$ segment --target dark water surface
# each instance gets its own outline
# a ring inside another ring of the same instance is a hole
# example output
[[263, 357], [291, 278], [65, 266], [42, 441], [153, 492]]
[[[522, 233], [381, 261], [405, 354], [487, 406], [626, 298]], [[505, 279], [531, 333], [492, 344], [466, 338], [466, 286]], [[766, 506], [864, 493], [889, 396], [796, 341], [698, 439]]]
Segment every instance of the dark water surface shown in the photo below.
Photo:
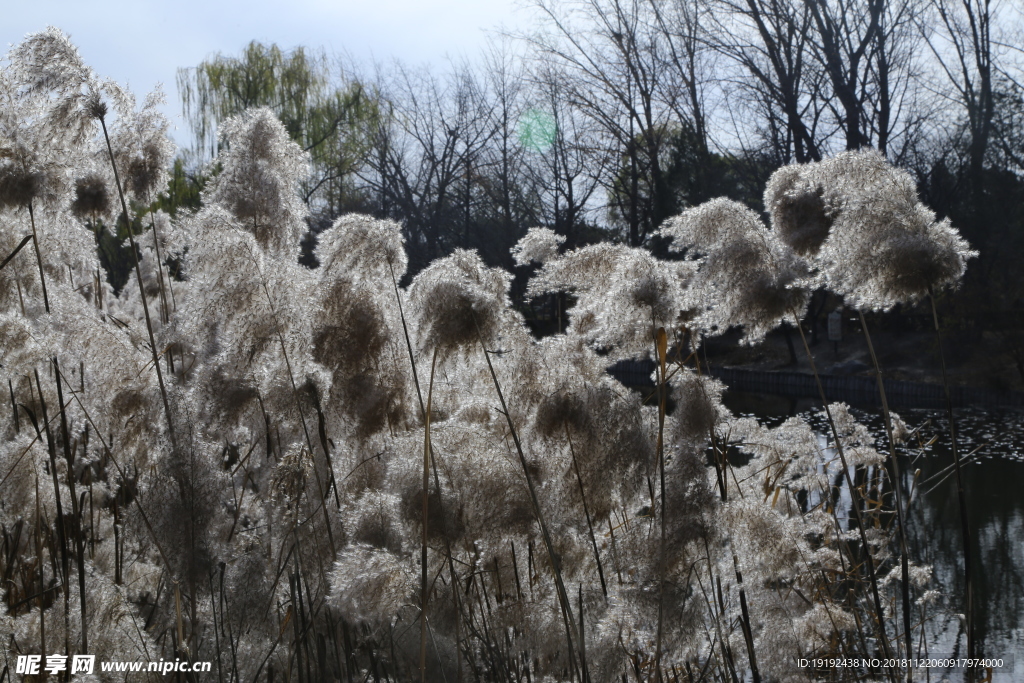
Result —
[[[992, 681], [1024, 681], [1024, 477], [1024, 410], [961, 408], [954, 413], [967, 500], [974, 578], [974, 609], [979, 656], [1004, 659], [1004, 669], [994, 671]], [[928, 609], [929, 622], [926, 632], [930, 655], [967, 657], [966, 634], [957, 613], [965, 612], [961, 520], [946, 411], [915, 409], [897, 411], [910, 428], [919, 428], [915, 446], [898, 449], [903, 480], [904, 501], [914, 491], [908, 510], [907, 531], [911, 562], [933, 566], [932, 588], [943, 593], [939, 603]], [[829, 431], [819, 402], [726, 391], [725, 404], [736, 413], [754, 416], [772, 424], [797, 414], [809, 417], [821, 435]], [[876, 409], [852, 409], [853, 414], [875, 434], [880, 451], [887, 450], [881, 413]], [[962, 671], [931, 671], [930, 681], [963, 681]], [[930, 680], [922, 673], [915, 680]]]

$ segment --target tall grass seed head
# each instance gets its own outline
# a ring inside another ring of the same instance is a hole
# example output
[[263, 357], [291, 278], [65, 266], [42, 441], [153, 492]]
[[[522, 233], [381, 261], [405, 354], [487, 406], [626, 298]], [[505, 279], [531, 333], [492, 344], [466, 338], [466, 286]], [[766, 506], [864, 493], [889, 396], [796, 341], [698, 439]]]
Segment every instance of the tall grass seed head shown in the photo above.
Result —
[[696, 321], [708, 332], [722, 333], [730, 326], [738, 325], [745, 329], [744, 343], [755, 343], [784, 320], [801, 315], [808, 302], [807, 281], [809, 274], [806, 262], [780, 241], [777, 234], [767, 229], [757, 214], [738, 202], [719, 197], [688, 210], [665, 222], [659, 233], [674, 240], [670, 248], [675, 251], [691, 250], [687, 256], [696, 257], [699, 267], [691, 282], [688, 294], [699, 314]]
[[946, 219], [940, 220], [919, 201], [914, 180], [907, 171], [892, 166], [875, 150], [842, 153], [817, 165], [813, 172], [826, 187], [830, 187], [833, 223], [829, 238], [823, 243], [817, 264], [830, 288], [847, 299], [852, 306], [872, 310], [886, 310], [897, 304], [918, 301], [932, 290], [956, 284], [965, 272], [967, 260], [977, 255]]
[[535, 227], [529, 229], [524, 237], [520, 239], [511, 251], [515, 263], [519, 266], [526, 266], [532, 263], [542, 264], [558, 256], [559, 247], [566, 241], [565, 236], [559, 235], [547, 228]]
[[393, 221], [377, 219], [370, 216], [358, 214], [347, 214], [338, 218], [329, 229], [320, 234], [315, 254], [325, 275], [378, 279], [382, 282], [389, 282], [392, 270], [396, 281], [400, 280], [406, 271], [408, 261], [404, 245], [405, 241], [400, 224]]
[[308, 171], [308, 156], [289, 136], [282, 123], [269, 107], [249, 110], [225, 121], [218, 130], [225, 147], [218, 158], [223, 169], [203, 195], [206, 204], [217, 204], [229, 210], [242, 228], [253, 233], [261, 246], [276, 258], [292, 259], [298, 254], [300, 238], [305, 229], [306, 208], [298, 195], [298, 184]]
[[494, 340], [501, 330], [508, 305], [507, 292], [512, 276], [501, 268], [487, 268], [476, 252], [458, 249], [449, 256], [435, 261], [417, 276], [410, 287], [410, 297], [423, 341], [427, 348], [451, 350], [472, 345], [479, 339], [486, 343]]
[[766, 186], [763, 201], [769, 213], [772, 227], [782, 241], [800, 255], [806, 256], [815, 254], [828, 236], [832, 223], [832, 217], [825, 198], [825, 189], [823, 185], [807, 173], [809, 165], [788, 165], [780, 168], [772, 174]]

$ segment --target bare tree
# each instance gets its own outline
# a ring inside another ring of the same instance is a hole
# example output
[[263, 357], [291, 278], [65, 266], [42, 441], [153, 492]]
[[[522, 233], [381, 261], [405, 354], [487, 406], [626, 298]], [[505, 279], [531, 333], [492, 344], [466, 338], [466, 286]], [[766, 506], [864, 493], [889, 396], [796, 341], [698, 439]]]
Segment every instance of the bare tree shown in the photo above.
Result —
[[715, 49], [734, 60], [747, 74], [739, 82], [741, 87], [752, 92], [752, 98], [761, 109], [775, 156], [779, 163], [815, 161], [821, 159], [823, 141], [818, 129], [823, 110], [828, 106], [829, 96], [823, 87], [822, 76], [810, 55], [812, 20], [810, 9], [787, 0], [710, 0], [708, 17], [713, 21], [709, 41]]
[[488, 139], [489, 110], [475, 77], [467, 66], [454, 70], [441, 81], [428, 71], [414, 71], [400, 65], [391, 74], [377, 73], [377, 91], [386, 108], [386, 115], [380, 116], [374, 135], [373, 151], [368, 158], [368, 171], [361, 176], [380, 201], [380, 212], [384, 215], [404, 220], [414, 271], [445, 253], [461, 239], [455, 228], [456, 217], [465, 218], [457, 205], [467, 197], [457, 184], [475, 164], [475, 158]]
[[932, 24], [922, 24], [922, 31], [939, 67], [956, 93], [959, 104], [966, 113], [969, 136], [969, 163], [971, 188], [976, 201], [981, 201], [981, 181], [994, 118], [992, 20], [999, 7], [993, 8], [991, 0], [931, 0], [931, 7], [938, 20]]
[[[487, 260], [512, 266], [509, 249], [528, 229], [540, 221], [538, 206], [532, 194], [529, 171], [526, 161], [528, 153], [522, 141], [522, 123], [530, 118], [529, 84], [525, 62], [512, 51], [512, 42], [502, 40], [486, 55], [484, 81], [489, 108], [488, 132], [486, 142], [480, 151], [475, 176], [467, 171], [463, 183], [468, 197], [471, 192], [474, 178], [480, 195], [476, 207], [478, 235], [467, 235], [466, 245], [479, 248]], [[470, 222], [470, 208], [467, 201], [464, 211], [467, 230]]]
[[532, 187], [536, 188], [543, 222], [557, 233], [566, 235], [569, 248], [581, 245], [585, 240], [581, 230], [598, 191], [602, 186], [606, 171], [614, 161], [600, 141], [600, 129], [591, 117], [583, 116], [572, 105], [565, 92], [571, 87], [555, 65], [548, 63], [540, 66], [534, 76], [533, 113], [546, 128], [541, 139], [531, 146], [527, 158], [532, 179]]
[[625, 223], [627, 241], [632, 245], [641, 245], [649, 233], [673, 212], [673, 198], [663, 171], [663, 155], [676, 112], [665, 103], [674, 100], [677, 89], [669, 85], [674, 73], [662, 67], [672, 60], [668, 41], [648, 3], [637, 0], [582, 0], [578, 2], [549, 2], [541, 0], [536, 5], [543, 12], [551, 31], [527, 39], [543, 54], [560, 66], [571, 102], [604, 130], [609, 152], [622, 158], [621, 167], [605, 178], [606, 188], [613, 199], [613, 208]]

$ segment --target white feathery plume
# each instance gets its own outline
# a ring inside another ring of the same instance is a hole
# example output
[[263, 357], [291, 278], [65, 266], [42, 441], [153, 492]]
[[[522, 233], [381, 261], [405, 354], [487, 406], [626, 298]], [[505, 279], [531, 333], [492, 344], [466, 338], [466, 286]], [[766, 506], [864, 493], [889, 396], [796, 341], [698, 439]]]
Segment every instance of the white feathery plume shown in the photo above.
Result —
[[509, 307], [508, 290], [512, 275], [499, 268], [487, 268], [476, 252], [458, 249], [449, 256], [437, 260], [417, 275], [409, 289], [411, 313], [415, 321], [423, 348], [446, 350], [471, 347], [480, 341], [491, 343], [513, 323]]
[[219, 205], [230, 212], [239, 227], [252, 233], [260, 245], [272, 257], [283, 260], [295, 260], [298, 256], [300, 239], [306, 228], [304, 221], [307, 211], [297, 192], [299, 182], [308, 172], [308, 156], [288, 135], [282, 124], [270, 108], [250, 109], [220, 124], [219, 131], [223, 150], [217, 159], [223, 168], [204, 193], [204, 203]]
[[956, 284], [964, 274], [967, 260], [977, 255], [946, 218], [941, 220], [918, 200], [915, 182], [908, 172], [890, 165], [876, 150], [846, 152], [820, 162], [779, 169], [769, 182], [764, 199], [771, 213], [774, 231], [797, 251], [812, 258], [826, 285], [858, 310], [886, 310], [898, 304], [920, 300], [932, 290]]
[[526, 266], [532, 263], [542, 264], [558, 256], [559, 247], [565, 242], [566, 237], [558, 234], [548, 228], [534, 227], [528, 230], [525, 236], [518, 241], [511, 251], [515, 263], [519, 266]]
[[126, 193], [143, 203], [147, 203], [155, 199], [155, 193], [163, 189], [169, 176], [168, 170], [175, 150], [174, 144], [168, 136], [170, 124], [166, 117], [158, 108], [166, 103], [163, 91], [159, 88], [147, 95], [140, 109], [136, 109], [136, 99], [130, 92], [114, 100], [117, 117], [112, 128], [110, 137], [115, 159]]
[[684, 307], [684, 287], [694, 267], [687, 262], [660, 262], [643, 249], [608, 244], [597, 244], [573, 250], [546, 262], [529, 284], [528, 293], [532, 295], [559, 292], [571, 292], [578, 300], [570, 312], [571, 323], [566, 333], [579, 335], [595, 346], [611, 350], [610, 360], [648, 355], [654, 350], [654, 331], [660, 326], [670, 330], [678, 328]]
[[722, 334], [729, 326], [738, 325], [745, 329], [744, 343], [756, 343], [783, 321], [797, 322], [807, 304], [808, 296], [803, 279], [808, 275], [805, 263], [778, 239], [752, 210], [737, 202], [722, 197], [704, 203], [666, 221], [658, 233], [673, 240], [670, 248], [676, 251], [688, 250], [688, 256], [697, 255], [699, 267], [690, 284], [689, 297], [699, 311], [697, 321], [705, 332]]
[[331, 591], [328, 601], [345, 618], [353, 623], [365, 623], [374, 628], [388, 623], [407, 605], [411, 605], [418, 584], [411, 563], [386, 550], [358, 544], [348, 546], [340, 551], [334, 567], [330, 574]]

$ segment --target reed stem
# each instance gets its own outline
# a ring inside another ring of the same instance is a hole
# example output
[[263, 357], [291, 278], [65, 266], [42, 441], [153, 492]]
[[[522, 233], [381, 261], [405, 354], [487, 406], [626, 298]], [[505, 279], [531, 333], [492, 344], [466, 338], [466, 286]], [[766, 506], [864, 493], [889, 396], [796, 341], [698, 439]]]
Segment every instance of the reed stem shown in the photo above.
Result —
[[664, 327], [659, 327], [655, 334], [656, 349], [658, 358], [658, 390], [659, 394], [658, 415], [658, 432], [656, 452], [658, 463], [660, 482], [661, 508], [659, 555], [659, 586], [658, 617], [654, 665], [655, 669], [655, 680], [659, 683], [663, 680], [661, 664], [664, 624], [664, 609], [666, 574], [666, 546], [667, 502], [665, 476], [664, 441], [664, 427], [666, 408], [666, 377], [667, 335]]
[[[564, 584], [559, 560], [556, 552], [540, 505], [518, 433], [513, 424], [509, 410], [481, 334], [477, 323], [477, 336], [495, 388], [524, 474], [533, 508], [542, 532], [542, 536], [553, 570], [557, 592], [566, 625], [570, 658], [575, 659], [573, 641], [579, 643], [579, 635]], [[583, 681], [590, 681], [585, 657], [580, 650], [578, 652]]]
[[[863, 311], [858, 311], [862, 327], [875, 371], [877, 385], [882, 408], [883, 419], [889, 446], [889, 457], [893, 470], [893, 487], [901, 555], [901, 595], [906, 657], [911, 658], [913, 650], [912, 641], [909, 572], [909, 555], [905, 529], [904, 505], [902, 499], [902, 479], [896, 450], [891, 418], [881, 368], [873, 344]], [[907, 667], [907, 680], [912, 681], [913, 667]]]
[[40, 276], [41, 285], [44, 301], [44, 305], [46, 313], [50, 312], [48, 297], [43, 266], [34, 216], [34, 212], [32, 203], [30, 200], [27, 206], [30, 217], [30, 221], [32, 229], [33, 244]]
[[67, 465], [67, 479], [71, 497], [73, 518], [72, 526], [74, 530], [78, 563], [78, 580], [79, 586], [82, 636], [82, 653], [88, 653], [88, 637], [86, 599], [84, 562], [85, 556], [82, 534], [81, 512], [76, 491], [74, 468], [74, 457], [70, 444], [70, 439], [61, 384], [61, 376], [58, 361], [55, 355], [52, 360], [55, 372], [55, 379], [58, 397], [63, 446], [64, 453]]
[[[885, 659], [892, 661], [891, 649], [886, 633], [884, 612], [881, 601], [874, 561], [868, 541], [857, 495], [857, 490], [851, 478], [849, 468], [835, 422], [825, 395], [822, 383], [802, 326], [796, 324], [813, 374], [832, 434], [836, 450], [842, 464], [842, 474], [849, 489], [852, 502], [851, 507], [864, 552], [864, 557], [870, 583], [880, 638], [879, 641], [882, 646]], [[896, 677], [892, 668], [888, 668], [890, 679], [895, 683]], [[799, 321], [799, 317], [794, 311], [794, 318]]]
[[965, 600], [965, 617], [967, 628], [968, 659], [973, 659], [978, 656], [976, 652], [975, 624], [973, 612], [973, 587], [971, 541], [966, 494], [962, 473], [949, 382], [943, 348], [941, 330], [938, 318], [934, 292], [929, 286], [929, 297], [942, 373], [945, 403], [949, 425], [949, 430], [956, 477], [962, 536], [964, 560]]
[[156, 371], [160, 391], [168, 425], [168, 433], [173, 450], [177, 451], [177, 445], [172, 415], [159, 361], [159, 355], [155, 341], [154, 333], [140, 267], [138, 253], [130, 220], [130, 216], [127, 206], [114, 157], [112, 147], [103, 116], [98, 116], [105, 140], [118, 194], [127, 226], [127, 230], [138, 284], [153, 358], [153, 364]]
[[427, 565], [428, 513], [429, 474], [431, 458], [430, 424], [432, 405], [432, 394], [438, 349], [434, 347], [426, 408], [424, 415], [424, 437], [422, 487], [422, 532], [421, 555], [421, 603], [420, 626], [420, 653], [419, 666], [421, 683], [426, 683], [426, 649], [427, 644], [426, 611], [428, 600], [428, 569]]

